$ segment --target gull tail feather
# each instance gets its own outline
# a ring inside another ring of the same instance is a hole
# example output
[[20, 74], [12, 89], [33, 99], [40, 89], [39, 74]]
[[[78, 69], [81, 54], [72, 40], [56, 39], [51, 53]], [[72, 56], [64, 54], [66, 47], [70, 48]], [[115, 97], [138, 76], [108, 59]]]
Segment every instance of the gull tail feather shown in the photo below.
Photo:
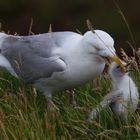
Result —
[[10, 63], [6, 58], [6, 57], [2, 55], [2, 49], [1, 51], [2, 45], [2, 44], [4, 40], [8, 35], [4, 33], [0, 32], [0, 67], [2, 67], [9, 71], [11, 74], [17, 78], [18, 78], [17, 74], [15, 72]]
[[9, 71], [11, 74], [17, 78], [18, 78], [18, 77], [14, 70], [11, 66], [11, 65], [7, 59], [1, 54], [0, 55], [0, 67], [2, 67]]

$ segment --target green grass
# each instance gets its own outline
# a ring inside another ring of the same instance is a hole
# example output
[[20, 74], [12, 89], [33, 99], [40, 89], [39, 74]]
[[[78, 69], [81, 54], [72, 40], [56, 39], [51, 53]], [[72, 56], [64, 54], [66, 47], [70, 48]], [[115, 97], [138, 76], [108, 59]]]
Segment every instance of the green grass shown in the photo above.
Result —
[[[75, 89], [75, 96], [77, 103], [78, 107], [74, 107], [69, 104], [69, 95], [65, 92], [56, 93], [53, 99], [59, 110], [55, 114], [47, 112], [47, 105], [46, 101], [44, 97], [41, 92], [36, 92], [31, 86], [17, 80], [8, 74], [7, 72], [3, 71], [0, 76], [1, 77], [0, 82], [0, 140], [62, 140], [112, 140], [125, 140], [140, 139], [140, 114], [138, 113], [133, 117], [129, 119], [126, 123], [124, 123], [114, 117], [113, 113], [111, 112], [109, 108], [102, 111], [97, 120], [94, 120], [90, 125], [87, 121], [88, 111], [97, 104], [102, 98], [111, 88], [110, 84], [110, 80], [107, 75], [103, 76], [103, 75], [94, 81], [84, 86]], [[140, 80], [140, 74], [137, 72], [133, 72], [132, 75], [140, 91], [140, 87], [138, 84]]]
[[[64, 92], [56, 93], [53, 97], [54, 102], [60, 110], [55, 113], [56, 114], [48, 112], [47, 108], [47, 104], [45, 98], [42, 93], [33, 89], [30, 85], [27, 85], [23, 82], [16, 79], [3, 70], [2, 72], [0, 69], [0, 140], [132, 140], [136, 140], [140, 139], [140, 113], [138, 112], [124, 123], [115, 117], [109, 108], [103, 110], [98, 117], [98, 118], [91, 123], [88, 123], [87, 120], [88, 114], [92, 107], [94, 107], [111, 88], [111, 82], [108, 76], [104, 75], [100, 76], [99, 78], [92, 82], [76, 89], [75, 90], [75, 98], [77, 102], [77, 107], [73, 107], [73, 106], [69, 104], [69, 98], [68, 93]], [[113, 0], [115, 5], [123, 20], [129, 32], [131, 38], [131, 43], [128, 43], [131, 48], [131, 44], [135, 47], [135, 41], [133, 35], [127, 22], [120, 8], [117, 3]], [[137, 70], [130, 73], [138, 87], [140, 94], [140, 71]], [[31, 34], [32, 21], [31, 26], [29, 31]], [[139, 69], [138, 67], [135, 68]]]

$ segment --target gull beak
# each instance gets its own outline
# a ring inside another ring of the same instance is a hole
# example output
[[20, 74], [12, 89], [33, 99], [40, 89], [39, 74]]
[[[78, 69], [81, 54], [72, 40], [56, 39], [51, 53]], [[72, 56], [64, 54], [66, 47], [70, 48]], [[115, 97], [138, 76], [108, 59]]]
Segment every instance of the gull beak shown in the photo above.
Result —
[[119, 57], [115, 54], [113, 56], [109, 57], [101, 57], [105, 60], [106, 64], [109, 64], [110, 65], [113, 61], [117, 63], [123, 70], [125, 70], [125, 66]]
[[121, 69], [125, 69], [125, 65], [124, 65], [119, 57], [115, 54], [111, 57], [110, 58], [111, 60], [115, 62], [121, 67], [123, 68]]

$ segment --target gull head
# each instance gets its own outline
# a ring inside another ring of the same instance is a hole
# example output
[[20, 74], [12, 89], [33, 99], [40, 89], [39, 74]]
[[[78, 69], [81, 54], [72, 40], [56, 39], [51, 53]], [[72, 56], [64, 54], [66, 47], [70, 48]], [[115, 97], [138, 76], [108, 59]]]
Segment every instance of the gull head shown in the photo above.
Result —
[[127, 73], [126, 69], [128, 65], [127, 66], [125, 62], [122, 62], [125, 67], [125, 69], [124, 69], [119, 65], [115, 62], [112, 62], [109, 69], [109, 74], [113, 80], [114, 79], [120, 78], [127, 74]]
[[92, 31], [88, 31], [84, 36], [87, 43], [88, 43], [90, 53], [92, 53], [99, 56], [105, 60], [105, 62], [107, 62], [111, 63], [113, 61], [115, 62], [122, 67], [124, 67], [123, 63], [122, 62], [118, 56], [117, 57], [116, 52], [114, 46], [114, 41], [112, 37], [107, 33], [101, 30], [96, 30]]

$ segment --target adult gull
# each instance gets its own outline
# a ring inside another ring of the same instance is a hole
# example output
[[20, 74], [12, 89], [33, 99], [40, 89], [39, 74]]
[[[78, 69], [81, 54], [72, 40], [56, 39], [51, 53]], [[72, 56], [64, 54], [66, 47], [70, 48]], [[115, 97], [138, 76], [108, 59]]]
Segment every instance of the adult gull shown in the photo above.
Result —
[[56, 91], [61, 90], [70, 89], [83, 84], [94, 79], [101, 74], [104, 69], [106, 60], [109, 62], [114, 61], [123, 67], [123, 65], [121, 61], [118, 57], [115, 52], [114, 45], [114, 41], [112, 37], [107, 33], [101, 30], [94, 30], [94, 34], [91, 30], [87, 32], [83, 35], [73, 32], [54, 32], [35, 35], [23, 36], [17, 36], [9, 35], [4, 33], [0, 33], [0, 66], [5, 68], [14, 76], [25, 81], [25, 82], [30, 83], [35, 87], [42, 91], [46, 97], [49, 103], [52, 104], [52, 94]]

